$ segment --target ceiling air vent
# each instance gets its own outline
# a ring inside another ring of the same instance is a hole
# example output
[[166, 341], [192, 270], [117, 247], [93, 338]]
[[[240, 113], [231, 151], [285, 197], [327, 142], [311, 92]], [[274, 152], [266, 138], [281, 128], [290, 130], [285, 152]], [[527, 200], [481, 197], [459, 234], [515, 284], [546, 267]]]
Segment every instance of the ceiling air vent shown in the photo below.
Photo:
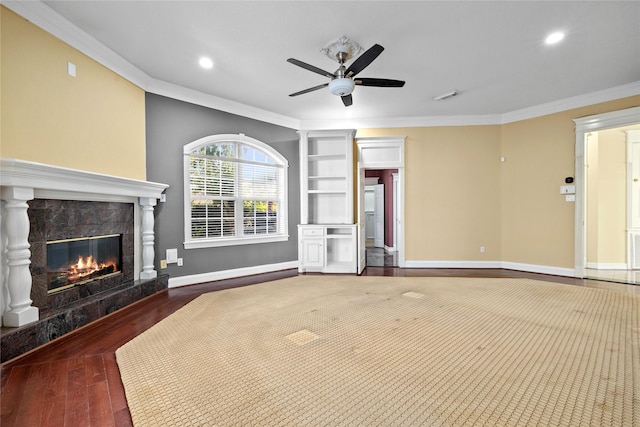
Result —
[[460, 93], [456, 90], [452, 90], [454, 91], [451, 91], [435, 97], [433, 99], [437, 101], [440, 101], [445, 100], [456, 96]]

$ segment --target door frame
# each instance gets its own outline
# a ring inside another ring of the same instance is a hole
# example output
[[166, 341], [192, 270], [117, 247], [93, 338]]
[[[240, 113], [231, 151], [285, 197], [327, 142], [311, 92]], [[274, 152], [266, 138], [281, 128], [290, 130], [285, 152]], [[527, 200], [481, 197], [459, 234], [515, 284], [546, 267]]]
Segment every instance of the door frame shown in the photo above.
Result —
[[[359, 195], [364, 193], [364, 170], [369, 169], [398, 169], [397, 199], [397, 214], [394, 219], [397, 232], [394, 238], [397, 243], [398, 258], [398, 267], [405, 267], [405, 218], [404, 214], [405, 186], [404, 154], [405, 136], [390, 136], [386, 137], [356, 137], [357, 151], [357, 163], [358, 167], [357, 176], [357, 186]], [[358, 197], [357, 207], [360, 218], [364, 218], [364, 205]], [[365, 250], [359, 238], [358, 247], [358, 254]]]
[[[385, 211], [385, 184], [377, 184], [373, 186], [374, 188], [374, 247], [378, 247], [385, 248], [386, 212]], [[379, 227], [381, 221], [382, 225], [382, 228]], [[381, 191], [381, 197], [379, 196]]]
[[574, 119], [575, 127], [575, 183], [576, 187], [575, 214], [574, 275], [580, 278], [584, 278], [586, 262], [586, 178], [586, 168], [587, 134], [591, 132], [630, 125], [640, 122], [640, 106], [626, 109]]

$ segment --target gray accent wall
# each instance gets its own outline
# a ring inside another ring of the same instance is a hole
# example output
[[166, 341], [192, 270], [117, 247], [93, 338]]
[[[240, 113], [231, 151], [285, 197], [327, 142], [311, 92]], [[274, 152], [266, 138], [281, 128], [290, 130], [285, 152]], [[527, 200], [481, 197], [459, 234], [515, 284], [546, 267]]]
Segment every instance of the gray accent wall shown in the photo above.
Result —
[[[299, 155], [298, 135], [295, 130], [153, 94], [146, 93], [146, 154], [147, 180], [169, 184], [166, 203], [158, 203], [155, 209], [155, 268], [161, 273], [168, 273], [172, 278], [297, 260], [297, 226], [300, 220]], [[202, 137], [218, 134], [240, 134], [259, 140], [271, 146], [289, 161], [288, 178], [288, 221], [289, 241], [283, 242], [230, 246], [216, 248], [184, 249], [184, 219], [183, 146]], [[167, 269], [159, 270], [159, 260], [164, 259], [168, 248], [178, 248], [178, 257], [183, 258], [184, 264], [181, 268], [172, 263]]]

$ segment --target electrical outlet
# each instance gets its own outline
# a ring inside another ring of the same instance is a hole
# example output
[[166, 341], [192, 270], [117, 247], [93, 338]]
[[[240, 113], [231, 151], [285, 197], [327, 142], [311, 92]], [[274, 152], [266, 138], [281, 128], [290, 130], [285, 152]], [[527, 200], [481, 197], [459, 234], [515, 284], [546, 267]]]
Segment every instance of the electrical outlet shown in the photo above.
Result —
[[480, 247], [480, 252], [483, 253], [485, 252], [485, 247], [483, 246]]
[[167, 267], [167, 261], [165, 260], [160, 260], [160, 269], [166, 269]]
[[178, 258], [177, 261], [177, 266], [179, 267], [183, 266], [183, 258]]

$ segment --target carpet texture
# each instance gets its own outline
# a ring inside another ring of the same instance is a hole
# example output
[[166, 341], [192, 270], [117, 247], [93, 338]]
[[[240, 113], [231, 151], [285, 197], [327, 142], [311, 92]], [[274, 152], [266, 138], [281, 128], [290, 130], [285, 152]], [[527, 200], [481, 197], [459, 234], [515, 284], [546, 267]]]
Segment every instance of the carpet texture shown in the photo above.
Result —
[[523, 279], [421, 278], [333, 276], [300, 276], [246, 287], [205, 294], [117, 350], [116, 354], [134, 426], [590, 426], [640, 426], [640, 295]]

